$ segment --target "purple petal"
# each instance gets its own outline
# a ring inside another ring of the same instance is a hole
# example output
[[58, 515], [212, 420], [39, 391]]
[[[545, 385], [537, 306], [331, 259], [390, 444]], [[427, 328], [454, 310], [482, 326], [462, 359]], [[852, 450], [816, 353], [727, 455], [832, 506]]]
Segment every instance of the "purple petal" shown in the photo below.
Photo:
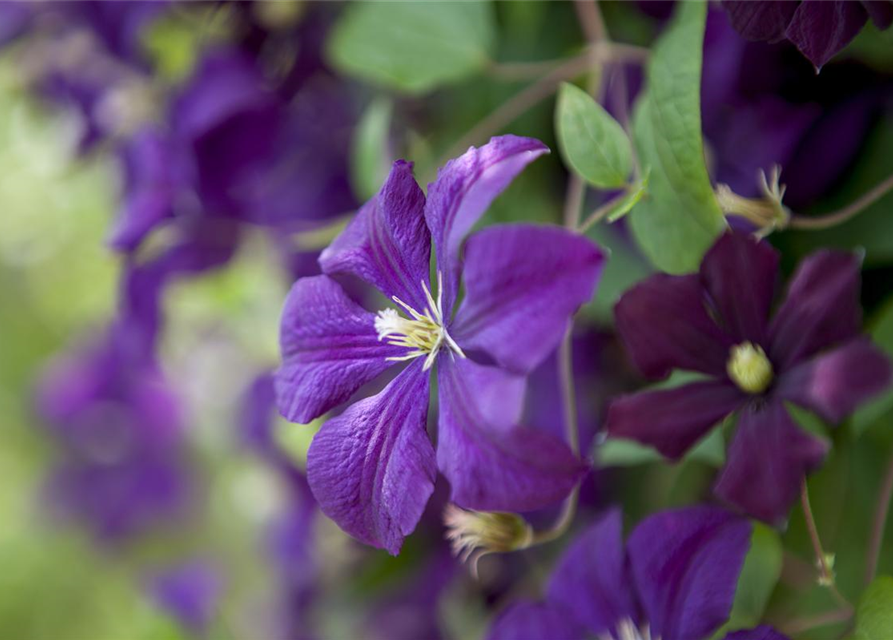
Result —
[[467, 293], [457, 313], [451, 333], [463, 349], [483, 349], [500, 364], [512, 370], [527, 373], [537, 366], [558, 344], [573, 313], [592, 296], [605, 259], [604, 254], [588, 239], [558, 227], [526, 225], [500, 225], [475, 233], [466, 243], [464, 276]]
[[763, 1], [757, 2], [750, 0], [722, 0], [722, 6], [728, 14], [730, 21], [737, 32], [747, 40], [777, 42], [785, 38], [785, 32], [797, 8], [797, 3], [789, 1]]
[[718, 376], [725, 375], [727, 358], [733, 342], [708, 315], [705, 304], [705, 294], [698, 275], [674, 276], [659, 274], [650, 277], [625, 293], [614, 308], [617, 328], [633, 361], [646, 377], [663, 378], [676, 368], [697, 371]]
[[438, 376], [440, 400], [439, 433], [437, 456], [438, 467], [451, 483], [452, 501], [465, 508], [496, 511], [529, 511], [558, 502], [567, 495], [582, 475], [583, 467], [564, 442], [542, 431], [517, 426], [523, 403], [524, 379], [497, 368], [479, 365], [467, 359], [452, 360], [445, 356], [440, 358]]
[[761, 626], [753, 629], [736, 631], [725, 636], [724, 640], [789, 640], [788, 637], [780, 633], [773, 628], [768, 626]]
[[773, 301], [778, 271], [779, 254], [766, 242], [754, 240], [750, 235], [730, 232], [723, 235], [706, 254], [702, 262], [700, 274], [705, 287], [718, 309], [726, 328], [737, 340], [763, 343], [767, 329], [770, 308]]
[[840, 422], [863, 402], [883, 390], [890, 384], [891, 374], [890, 363], [886, 356], [867, 339], [859, 337], [834, 350], [804, 362], [784, 374], [777, 386], [776, 396], [804, 406], [831, 423]]
[[823, 250], [811, 255], [801, 263], [790, 284], [786, 298], [775, 317], [770, 328], [770, 347], [767, 352], [777, 371], [783, 371], [824, 349], [859, 335], [861, 325], [861, 310], [859, 302], [860, 276], [860, 260], [855, 254]]
[[479, 148], [472, 147], [459, 158], [451, 160], [439, 170], [437, 180], [429, 186], [425, 216], [434, 241], [439, 270], [444, 274], [444, 308], [446, 315], [450, 314], [459, 287], [460, 273], [459, 250], [464, 237], [493, 201], [526, 165], [549, 150], [544, 144], [534, 139], [508, 135], [492, 138], [487, 144]]
[[362, 207], [348, 227], [340, 235], [320, 256], [320, 264], [325, 274], [349, 273], [357, 276], [375, 286], [388, 297], [397, 296], [419, 311], [428, 308], [422, 284], [429, 282], [430, 238], [423, 216], [425, 197], [412, 175], [412, 164], [402, 160], [395, 163], [379, 194]]
[[339, 416], [328, 421], [313, 439], [308, 455], [307, 470], [308, 481], [322, 511], [345, 531], [365, 543], [398, 554], [404, 538], [414, 530], [433, 491], [436, 472], [434, 451], [426, 431], [429, 394], [428, 373], [422, 371], [422, 361], [411, 364], [377, 395], [357, 402]]
[[547, 603], [537, 603], [529, 601], [519, 601], [511, 606], [498, 617], [486, 636], [487, 640], [582, 640], [587, 634], [568, 612]]
[[222, 587], [222, 579], [214, 566], [202, 561], [194, 561], [171, 569], [153, 578], [150, 590], [153, 598], [159, 606], [179, 621], [182, 625], [193, 633], [200, 635], [205, 632], [213, 618]]
[[566, 609], [593, 634], [598, 635], [615, 629], [619, 622], [626, 619], [635, 621], [637, 617], [637, 604], [622, 538], [622, 515], [618, 509], [613, 509], [579, 536], [563, 555], [549, 582], [548, 599]]
[[751, 526], [748, 521], [719, 508], [709, 507], [691, 507], [656, 514], [641, 522], [629, 537], [628, 550], [634, 576], [652, 635], [663, 640], [685, 640], [708, 637], [727, 620], [733, 601], [741, 568], [749, 546]]
[[727, 463], [714, 488], [716, 495], [737, 506], [752, 516], [776, 525], [785, 522], [791, 506], [797, 499], [801, 482], [806, 474], [818, 467], [824, 458], [827, 447], [821, 440], [800, 430], [793, 422], [780, 400], [759, 406], [746, 407], [741, 413], [734, 438], [729, 449]]
[[374, 315], [364, 310], [350, 299], [339, 285], [327, 276], [317, 276], [297, 281], [287, 297], [280, 327], [280, 340], [283, 362], [275, 377], [277, 402], [283, 416], [294, 422], [307, 423], [348, 399], [354, 392], [393, 364], [386, 358], [401, 355], [406, 350], [379, 342], [374, 325]]
[[797, 8], [785, 33], [786, 37], [811, 61], [818, 71], [829, 60], [841, 50], [859, 33], [867, 18], [866, 11], [860, 3], [843, 0], [830, 1], [826, 0], [803, 0]]
[[868, 14], [872, 21], [880, 30], [884, 30], [890, 27], [893, 22], [893, 4], [888, 0], [861, 0], [862, 5]]
[[610, 404], [605, 428], [611, 437], [629, 438], [654, 447], [666, 457], [677, 459], [683, 455], [715, 425], [739, 407], [747, 398], [735, 387], [726, 381], [704, 381], [687, 384], [676, 388], [647, 391], [621, 397]]

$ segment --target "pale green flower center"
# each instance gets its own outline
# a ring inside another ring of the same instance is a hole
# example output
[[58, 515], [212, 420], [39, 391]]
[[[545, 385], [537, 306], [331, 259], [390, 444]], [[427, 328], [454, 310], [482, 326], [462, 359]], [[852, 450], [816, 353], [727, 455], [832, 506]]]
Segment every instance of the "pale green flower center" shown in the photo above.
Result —
[[762, 348], [750, 342], [745, 342], [731, 348], [727, 366], [728, 375], [739, 388], [748, 393], [757, 394], [767, 390], [773, 379], [773, 370], [772, 365]]
[[442, 304], [442, 277], [438, 272], [438, 297], [436, 303], [425, 282], [421, 283], [427, 302], [427, 307], [422, 314], [394, 295], [393, 300], [404, 309], [408, 317], [403, 316], [394, 308], [379, 310], [374, 324], [379, 340], [394, 346], [404, 347], [412, 351], [402, 356], [397, 356], [386, 358], [393, 361], [403, 361], [425, 356], [424, 370], [430, 369], [434, 362], [439, 351], [446, 345], [452, 352], [464, 358], [465, 354], [449, 335], [444, 324]]

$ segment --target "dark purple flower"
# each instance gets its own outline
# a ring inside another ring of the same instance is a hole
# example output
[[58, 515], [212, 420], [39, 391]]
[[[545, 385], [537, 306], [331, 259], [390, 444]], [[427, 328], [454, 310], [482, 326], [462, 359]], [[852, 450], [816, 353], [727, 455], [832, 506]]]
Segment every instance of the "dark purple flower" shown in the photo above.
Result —
[[865, 400], [888, 385], [891, 374], [889, 361], [867, 339], [860, 337], [859, 258], [852, 254], [820, 250], [805, 260], [795, 274], [783, 301], [770, 319], [778, 274], [778, 255], [771, 246], [743, 234], [727, 233], [717, 241], [702, 261], [700, 273], [680, 276], [654, 275], [624, 294], [615, 309], [618, 330], [638, 368], [649, 378], [663, 378], [675, 368], [698, 372], [707, 378], [675, 388], [641, 392], [615, 400], [609, 409], [607, 428], [612, 436], [630, 438], [655, 447], [668, 458], [678, 459], [722, 419], [738, 410], [738, 427], [728, 453], [728, 461], [716, 485], [716, 494], [756, 517], [777, 524], [784, 521], [804, 476], [822, 463], [827, 447], [821, 440], [798, 429], [783, 403], [797, 404], [836, 424]]
[[612, 510], [581, 534], [565, 552], [549, 580], [544, 601], [522, 601], [513, 605], [494, 622], [488, 640], [577, 640], [593, 636], [607, 640], [641, 640], [651, 638], [663, 640], [702, 640], [711, 636], [729, 618], [738, 579], [749, 545], [751, 526], [746, 520], [716, 507], [690, 507], [649, 516], [635, 528], [623, 546], [621, 511]]
[[193, 634], [204, 635], [212, 621], [222, 588], [222, 579], [215, 567], [207, 562], [195, 560], [172, 568], [152, 578], [149, 588], [150, 594], [159, 607], [167, 612]]
[[183, 423], [180, 404], [156, 365], [148, 356], [141, 334], [123, 323], [118, 323], [98, 342], [64, 357], [52, 364], [41, 380], [37, 395], [38, 408], [58, 446], [59, 454], [49, 488], [50, 501], [60, 513], [81, 520], [101, 540], [116, 541], [133, 536], [183, 514], [188, 494], [188, 475], [185, 467], [182, 433]]
[[[453, 502], [465, 507], [484, 510], [531, 510], [562, 499], [581, 476], [582, 465], [564, 443], [542, 432], [518, 426], [527, 374], [556, 347], [572, 313], [591, 296], [605, 256], [586, 239], [561, 229], [521, 224], [497, 226], [471, 234], [460, 257], [461, 242], [490, 203], [528, 163], [549, 150], [536, 140], [505, 135], [448, 163], [429, 187], [427, 200], [412, 176], [412, 164], [398, 160], [378, 195], [360, 209], [354, 220], [320, 257], [324, 275], [297, 281], [287, 299], [281, 325], [282, 366], [275, 376], [279, 409], [291, 421], [306, 423], [349, 399], [359, 388], [401, 360], [409, 363], [379, 394], [351, 405], [343, 414], [328, 421], [313, 440], [308, 459], [308, 480], [323, 511], [357, 539], [397, 554], [404, 536], [413, 530], [433, 490], [436, 467], [451, 481]], [[330, 276], [350, 273], [372, 284], [394, 303], [374, 315], [353, 302]], [[430, 367], [438, 363], [439, 437], [437, 456], [426, 433]], [[437, 288], [428, 285], [432, 239], [437, 259]], [[453, 315], [460, 280], [464, 280], [465, 297]]]
[[773, 42], [789, 39], [813, 63], [817, 71], [855, 37], [870, 17], [878, 28], [886, 30], [893, 22], [893, 5], [887, 1], [805, 0], [798, 2], [775, 0], [764, 1], [740, 0], [723, 0], [722, 4], [736, 30], [746, 39]]

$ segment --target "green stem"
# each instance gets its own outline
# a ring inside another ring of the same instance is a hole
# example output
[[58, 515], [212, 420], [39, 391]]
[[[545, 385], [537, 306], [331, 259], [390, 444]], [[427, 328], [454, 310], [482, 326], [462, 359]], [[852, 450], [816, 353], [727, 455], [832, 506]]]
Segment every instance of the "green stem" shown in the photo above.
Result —
[[881, 486], [870, 536], [866, 558], [866, 569], [864, 581], [866, 585], [870, 584], [875, 578], [881, 548], [891, 499], [893, 495], [893, 457], [892, 455]]
[[823, 549], [810, 503], [806, 478], [804, 477], [801, 484], [801, 503], [807, 528], [821, 575], [821, 584], [827, 586], [842, 608], [847, 609], [852, 612], [853, 608], [851, 604], [840, 592], [836, 586], [833, 573], [828, 564], [826, 555]]
[[814, 217], [795, 215], [791, 217], [787, 226], [794, 229], [801, 229], [818, 230], [833, 227], [846, 222], [860, 213], [893, 189], [893, 175], [891, 175], [848, 206], [826, 215]]

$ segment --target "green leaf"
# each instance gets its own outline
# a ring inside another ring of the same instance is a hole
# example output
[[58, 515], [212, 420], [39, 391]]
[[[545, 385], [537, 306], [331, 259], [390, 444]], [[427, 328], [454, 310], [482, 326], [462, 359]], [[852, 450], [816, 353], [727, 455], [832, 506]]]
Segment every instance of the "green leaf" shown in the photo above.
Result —
[[611, 223], [615, 222], [626, 215], [634, 206], [640, 202], [647, 192], [650, 174], [650, 170], [647, 170], [645, 177], [633, 184], [628, 186], [623, 196], [615, 201], [606, 216], [607, 221]]
[[859, 600], [856, 616], [856, 628], [854, 637], [859, 640], [890, 640], [893, 629], [893, 577], [887, 576], [880, 576], [868, 587]]
[[[889, 389], [858, 409], [852, 417], [852, 427], [856, 435], [860, 435], [870, 426], [893, 409], [893, 389]], [[871, 321], [869, 333], [874, 343], [887, 354], [889, 358], [893, 359], [893, 299], [892, 297]]]
[[633, 166], [631, 144], [621, 125], [587, 93], [572, 84], [563, 83], [559, 91], [556, 110], [556, 125], [559, 147], [566, 164], [581, 177], [594, 186], [606, 189], [619, 188], [624, 186]]
[[673, 274], [696, 271], [703, 255], [725, 226], [725, 220], [715, 198], [705, 164], [700, 115], [700, 86], [706, 3], [700, 2], [678, 2], [676, 13], [671, 23], [653, 48], [647, 73], [648, 88], [637, 104], [633, 119], [633, 136], [642, 168], [651, 168], [649, 194], [633, 210], [631, 224], [635, 237], [656, 267]]
[[327, 54], [333, 65], [347, 74], [413, 94], [423, 94], [441, 85], [468, 77], [478, 71], [487, 63], [494, 38], [493, 10], [490, 2], [358, 2], [350, 5], [344, 10], [328, 41]]
[[363, 201], [367, 200], [377, 193], [387, 176], [391, 160], [388, 141], [393, 105], [389, 98], [379, 97], [371, 102], [357, 125], [352, 143], [351, 172], [352, 185], [357, 196]]
[[[631, 466], [666, 460], [663, 456], [652, 447], [630, 440], [610, 438], [596, 448], [596, 454], [600, 466]], [[712, 430], [687, 453], [683, 461], [696, 461], [715, 467], [721, 467], [725, 460], [725, 448], [722, 430], [718, 428]]]

